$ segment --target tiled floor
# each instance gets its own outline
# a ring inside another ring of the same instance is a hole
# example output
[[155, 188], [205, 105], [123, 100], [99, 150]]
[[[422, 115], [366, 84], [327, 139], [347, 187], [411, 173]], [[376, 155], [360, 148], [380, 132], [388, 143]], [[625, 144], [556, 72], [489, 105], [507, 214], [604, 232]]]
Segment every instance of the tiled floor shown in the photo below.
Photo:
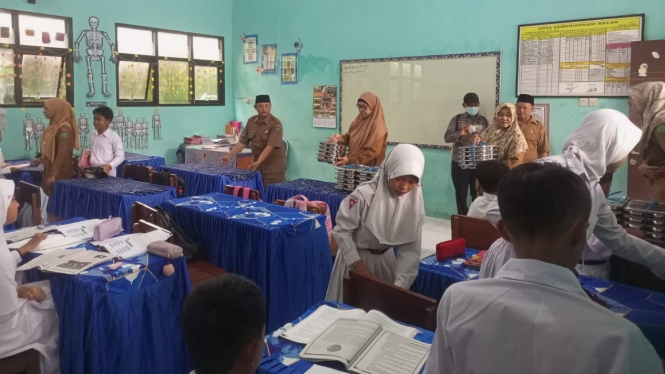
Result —
[[423, 227], [422, 238], [422, 251], [421, 258], [429, 256], [435, 253], [436, 245], [441, 242], [446, 241], [451, 239], [451, 222], [447, 220], [429, 217], [426, 217]]

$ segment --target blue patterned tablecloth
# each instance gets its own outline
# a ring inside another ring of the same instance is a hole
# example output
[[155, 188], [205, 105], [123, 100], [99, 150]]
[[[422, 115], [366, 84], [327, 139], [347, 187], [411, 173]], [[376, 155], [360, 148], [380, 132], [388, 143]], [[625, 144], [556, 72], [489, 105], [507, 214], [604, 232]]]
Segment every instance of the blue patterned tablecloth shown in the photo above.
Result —
[[[7, 179], [10, 179], [17, 183], [20, 181], [24, 181], [38, 186], [42, 186], [43, 176], [43, 170], [44, 168], [42, 164], [35, 167], [25, 167], [14, 173], [9, 174], [5, 175]], [[8, 161], [6, 163], [10, 165], [17, 165], [29, 163], [33, 161], [32, 159], [21, 159]]]
[[165, 158], [157, 156], [153, 156], [145, 155], [134, 153], [126, 152], [124, 162], [119, 165], [116, 172], [116, 177], [121, 178], [123, 177], [122, 170], [125, 164], [138, 165], [142, 165], [152, 167], [156, 171], [160, 168], [158, 167], [165, 165]]
[[333, 183], [307, 179], [299, 179], [270, 185], [266, 192], [264, 200], [271, 203], [278, 199], [285, 200], [297, 195], [304, 195], [309, 200], [322, 201], [329, 205], [333, 225], [335, 225], [337, 213], [342, 202], [351, 193], [347, 191], [337, 189]]
[[195, 196], [217, 192], [223, 192], [226, 185], [230, 185], [247, 187], [259, 191], [260, 195], [263, 196], [263, 185], [261, 172], [235, 168], [230, 166], [223, 166], [206, 163], [187, 163], [183, 164], [162, 166], [160, 170], [175, 174], [184, 180], [186, 184], [185, 196]]
[[119, 178], [105, 178], [103, 179], [82, 179], [60, 180], [55, 182], [53, 193], [48, 206], [48, 212], [62, 218], [83, 217], [90, 219], [96, 218], [105, 219], [110, 216], [123, 218], [123, 228], [127, 234], [131, 232], [131, 207], [137, 201], [152, 207], [156, 206], [163, 202], [177, 197], [175, 189], [171, 187], [157, 185]]
[[440, 262], [437, 261], [434, 255], [421, 259], [419, 267], [419, 273], [410, 290], [418, 293], [436, 300], [440, 300], [447, 288], [454, 283], [477, 278], [480, 271], [470, 269], [464, 266], [463, 262], [479, 252], [478, 250], [467, 248], [464, 257], [453, 258]]
[[[337, 370], [346, 371], [342, 364], [333, 361], [319, 362], [313, 362], [299, 359], [299, 355], [305, 346], [301, 344], [291, 342], [277, 337], [284, 331], [280, 329], [266, 336], [266, 347], [264, 347], [264, 353], [257, 371], [258, 374], [299, 374], [304, 373], [310, 369], [314, 364], [331, 368]], [[320, 305], [326, 305], [343, 309], [350, 309], [350, 306], [340, 303], [323, 302], [314, 306], [298, 318], [292, 321], [294, 325], [314, 312]], [[426, 343], [431, 344], [434, 336], [433, 332], [418, 328], [419, 333], [415, 336], [415, 340]], [[291, 365], [285, 365], [285, 361]]]
[[295, 318], [317, 303], [324, 300], [332, 268], [332, 263], [324, 216], [256, 201], [242, 199], [218, 193], [180, 199], [162, 203], [161, 206], [192, 239], [205, 247], [210, 262], [230, 272], [243, 275], [257, 283], [265, 295], [267, 304], [267, 326], [270, 331]]

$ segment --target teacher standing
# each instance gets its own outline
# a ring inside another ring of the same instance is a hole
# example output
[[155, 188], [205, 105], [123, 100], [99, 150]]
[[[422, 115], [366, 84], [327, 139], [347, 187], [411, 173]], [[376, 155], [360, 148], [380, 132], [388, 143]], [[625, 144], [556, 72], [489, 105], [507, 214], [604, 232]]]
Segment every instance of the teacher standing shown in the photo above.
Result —
[[348, 146], [348, 156], [340, 158], [334, 166], [341, 166], [349, 164], [359, 164], [367, 166], [379, 166], [385, 158], [385, 154], [387, 147], [388, 132], [380, 99], [372, 93], [366, 92], [361, 95], [357, 102], [357, 106], [359, 113], [346, 134], [334, 134], [328, 141], [335, 142]]

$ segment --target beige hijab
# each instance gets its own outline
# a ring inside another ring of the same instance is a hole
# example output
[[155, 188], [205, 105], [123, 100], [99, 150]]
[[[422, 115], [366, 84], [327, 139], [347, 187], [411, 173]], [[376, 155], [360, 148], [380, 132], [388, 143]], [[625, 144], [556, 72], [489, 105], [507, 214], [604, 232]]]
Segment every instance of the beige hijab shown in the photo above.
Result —
[[[516, 107], [511, 103], [503, 103], [496, 107], [494, 119], [491, 125], [480, 134], [481, 140], [486, 143], [499, 146], [499, 151], [500, 159], [504, 161], [516, 157], [528, 149], [528, 144], [517, 122]], [[497, 120], [498, 114], [503, 108], [508, 108], [511, 112], [511, 125], [507, 128], [500, 127]]]
[[[374, 144], [378, 138], [383, 138], [388, 132], [380, 99], [372, 93], [367, 92], [362, 94], [359, 100], [366, 102], [372, 112], [369, 116], [365, 118], [359, 113], [348, 129], [349, 142], [348, 146], [349, 150], [349, 157], [354, 156], [364, 148], [368, 147]], [[385, 155], [379, 155], [377, 159], [377, 166], [383, 162]]]
[[642, 128], [643, 132], [641, 145], [642, 149], [648, 144], [651, 135], [657, 126], [665, 124], [665, 82], [645, 82], [632, 87], [629, 91], [629, 96], [636, 106], [636, 109], [641, 112], [642, 122]]
[[54, 98], [44, 101], [44, 105], [53, 115], [47, 127], [44, 131], [42, 143], [43, 156], [54, 162], [55, 157], [57, 136], [59, 130], [65, 126], [70, 126], [73, 132], [74, 140], [74, 149], [79, 149], [79, 142], [78, 129], [74, 112], [72, 106], [65, 100], [58, 98]]

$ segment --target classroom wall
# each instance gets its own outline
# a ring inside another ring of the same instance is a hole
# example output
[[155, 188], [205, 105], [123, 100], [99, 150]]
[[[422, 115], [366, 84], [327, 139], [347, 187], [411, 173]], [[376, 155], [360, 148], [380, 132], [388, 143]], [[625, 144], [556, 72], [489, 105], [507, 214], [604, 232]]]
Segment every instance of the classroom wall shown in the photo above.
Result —
[[[100, 19], [99, 30], [107, 32], [115, 43], [115, 23], [121, 23], [226, 37], [225, 44], [231, 43], [233, 0], [198, 0], [194, 3], [178, 0], [38, 0], [35, 5], [28, 4], [26, 0], [2, 0], [0, 8], [71, 17], [75, 42], [82, 31], [89, 29], [88, 17], [95, 16]], [[162, 140], [154, 141], [150, 124], [149, 129], [149, 149], [134, 152], [167, 157], [167, 163], [176, 163], [175, 152], [183, 137], [195, 132], [215, 136], [222, 131], [224, 125], [233, 119], [234, 110], [232, 97], [233, 77], [230, 70], [226, 77], [227, 106], [195, 107], [159, 107], [162, 123]], [[82, 62], [74, 64], [75, 108], [78, 116], [85, 112], [92, 132], [92, 108], [85, 108], [86, 101], [105, 101], [116, 113], [116, 66], [107, 61], [111, 52], [106, 41], [104, 48], [111, 97], [105, 97], [101, 92], [100, 64], [93, 62], [93, 68], [96, 94], [91, 98], [87, 98], [88, 88], [87, 67], [85, 61], [85, 42], [81, 43]], [[35, 156], [36, 149], [26, 151], [22, 133], [26, 113], [30, 113], [32, 118], [43, 117], [42, 109], [17, 109], [8, 109], [8, 128], [3, 133], [3, 139], [0, 145], [6, 160]], [[127, 116], [151, 119], [156, 107], [125, 107], [119, 109]], [[232, 69], [233, 62], [231, 45], [225, 47], [226, 68]]]
[[[517, 46], [517, 25], [522, 24], [642, 13], [646, 13], [645, 39], [665, 39], [665, 28], [661, 26], [665, 15], [665, 2], [650, 0], [601, 0], [517, 1], [478, 0], [473, 2], [445, 0], [368, 0], [362, 1], [340, 0], [335, 1], [285, 0], [280, 1], [244, 0], [233, 3], [234, 94], [238, 99], [266, 93], [272, 96], [273, 112], [284, 124], [284, 135], [290, 143], [287, 179], [308, 178], [334, 181], [334, 167], [316, 161], [315, 154], [318, 143], [338, 130], [312, 128], [312, 93], [314, 85], [339, 85], [339, 60], [495, 51], [502, 50], [501, 101], [515, 102]], [[243, 34], [258, 34], [259, 44], [278, 44], [278, 54], [294, 51], [293, 44], [299, 37], [304, 44], [299, 60], [299, 85], [280, 85], [280, 75], [258, 75], [255, 70], [258, 65], [242, 65], [242, 43], [239, 36]], [[453, 187], [450, 176], [451, 154], [447, 151], [423, 149], [426, 159], [425, 176], [422, 181], [426, 208], [428, 216], [447, 217], [456, 213]], [[551, 142], [553, 153], [560, 153], [567, 134], [577, 127], [586, 114], [598, 108], [611, 108], [628, 113], [627, 98], [600, 99], [597, 108], [582, 108], [576, 98], [543, 98], [536, 101], [551, 103]], [[243, 121], [254, 114], [253, 108], [241, 99], [235, 101], [236, 116]], [[614, 178], [614, 191], [626, 190], [626, 166]], [[442, 124], [447, 124], [450, 118], [441, 118]], [[460, 104], [465, 93], [460, 91]]]

